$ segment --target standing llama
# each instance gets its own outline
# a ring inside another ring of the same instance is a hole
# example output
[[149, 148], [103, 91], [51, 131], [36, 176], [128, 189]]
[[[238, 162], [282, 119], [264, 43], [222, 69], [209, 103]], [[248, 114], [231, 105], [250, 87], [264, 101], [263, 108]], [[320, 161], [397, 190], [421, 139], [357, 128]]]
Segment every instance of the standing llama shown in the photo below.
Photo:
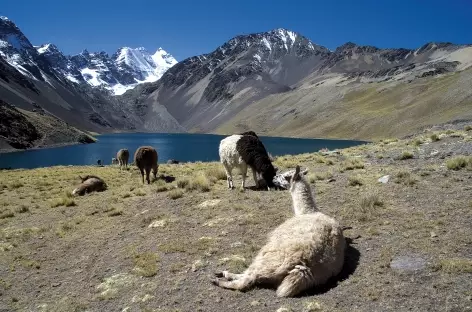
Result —
[[264, 285], [277, 288], [276, 293], [277, 297], [293, 297], [300, 294], [314, 286], [325, 284], [331, 276], [336, 276], [342, 270], [346, 245], [341, 226], [332, 218], [318, 211], [310, 186], [300, 173], [300, 168], [299, 165], [290, 180], [290, 191], [295, 215], [283, 223], [270, 233], [266, 245], [262, 247], [250, 266], [241, 274], [236, 274], [226, 271], [215, 273], [217, 278], [212, 279], [212, 283], [223, 288], [245, 291], [249, 290], [258, 285]]
[[232, 171], [234, 167], [239, 167], [242, 177], [242, 189], [244, 190], [245, 186], [245, 182], [248, 166], [250, 167], [253, 173], [253, 177], [257, 188], [259, 188], [259, 182], [256, 174], [260, 174], [265, 181], [268, 189], [275, 187], [273, 180], [276, 174], [277, 168], [273, 166], [271, 161], [265, 148], [261, 141], [256, 137], [252, 135], [232, 135], [221, 140], [219, 147], [219, 152], [220, 160], [225, 169], [227, 177], [228, 188], [234, 188], [233, 182]]
[[149, 176], [152, 168], [153, 175], [155, 180], [157, 178], [158, 164], [158, 153], [153, 147], [149, 146], [142, 146], [137, 149], [134, 156], [134, 160], [136, 165], [139, 169], [141, 173], [142, 177], [142, 182], [144, 185], [144, 170], [146, 173], [146, 180], [149, 185], [150, 181]]
[[129, 158], [129, 153], [128, 149], [120, 149], [117, 153], [117, 157], [116, 157], [119, 163], [120, 169], [121, 171], [123, 167], [124, 168], [127, 169]]

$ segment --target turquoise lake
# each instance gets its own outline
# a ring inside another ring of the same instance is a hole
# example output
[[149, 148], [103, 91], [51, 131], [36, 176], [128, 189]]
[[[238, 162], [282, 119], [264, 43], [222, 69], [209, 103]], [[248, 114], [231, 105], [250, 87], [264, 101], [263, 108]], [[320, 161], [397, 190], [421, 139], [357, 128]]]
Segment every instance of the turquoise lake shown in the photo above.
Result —
[[[98, 142], [93, 144], [86, 144], [31, 150], [0, 154], [0, 168], [34, 168], [59, 165], [95, 165], [100, 158], [104, 165], [111, 164], [111, 160], [119, 149], [126, 148], [130, 151], [130, 158], [132, 158], [136, 149], [140, 146], [151, 145], [157, 149], [159, 156], [159, 163], [164, 163], [171, 158], [183, 162], [206, 161], [219, 161], [218, 149], [219, 141], [226, 136], [203, 134], [174, 134], [152, 133], [121, 133], [119, 134], [107, 134], [98, 136]], [[365, 141], [345, 140], [313, 139], [307, 139], [272, 137], [260, 137], [268, 152], [275, 156], [290, 154], [298, 154], [318, 151], [323, 148], [336, 149], [365, 144]]]

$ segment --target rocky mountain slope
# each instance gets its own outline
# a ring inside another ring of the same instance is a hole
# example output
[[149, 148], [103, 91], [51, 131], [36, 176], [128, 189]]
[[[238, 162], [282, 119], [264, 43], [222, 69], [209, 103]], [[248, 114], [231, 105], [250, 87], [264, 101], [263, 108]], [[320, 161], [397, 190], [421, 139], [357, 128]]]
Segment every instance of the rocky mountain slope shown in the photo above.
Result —
[[[64, 56], [57, 47], [51, 44], [34, 47], [16, 25], [3, 16], [0, 20], [0, 99], [17, 108], [32, 112], [39, 109], [52, 118], [63, 121], [56, 126], [61, 127], [67, 125], [83, 130], [98, 132], [125, 131], [145, 131], [142, 118], [135, 112], [140, 109], [133, 106], [128, 106], [118, 100], [107, 90], [117, 86], [114, 82], [123, 83], [129, 82], [126, 87], [137, 84], [136, 79], [146, 79], [150, 81], [157, 79], [164, 69], [159, 64], [171, 64], [176, 61], [162, 50], [149, 58], [153, 61], [145, 73], [137, 71], [135, 65], [139, 53], [144, 54], [142, 50], [137, 54], [124, 47], [116, 57], [119, 61], [115, 62], [102, 53], [96, 54], [81, 54], [75, 57]], [[155, 120], [157, 124], [154, 128], [163, 131], [182, 132], [183, 128], [164, 109]], [[94, 72], [94, 79], [87, 74]], [[106, 81], [111, 84], [102, 83]]]
[[[253, 128], [266, 135], [298, 136], [351, 137], [367, 139], [389, 135], [400, 135], [420, 125], [442, 122], [464, 117], [463, 113], [470, 104], [470, 93], [467, 87], [472, 63], [472, 46], [447, 43], [429, 43], [417, 49], [384, 49], [347, 43], [333, 51], [315, 44], [301, 35], [284, 29], [277, 29], [270, 32], [235, 37], [211, 53], [186, 59], [167, 71], [159, 81], [127, 92], [121, 97], [124, 101], [134, 105], [138, 104], [148, 111], [147, 118], [152, 119], [152, 108], [164, 106], [186, 129], [196, 132], [232, 133]], [[362, 97], [366, 91], [371, 96], [366, 104]], [[379, 119], [388, 118], [388, 127]], [[408, 127], [403, 127], [404, 122], [408, 122]], [[378, 110], [384, 113], [375, 115]], [[444, 78], [448, 84], [442, 84]], [[368, 104], [375, 107], [363, 107]]]
[[188, 58], [179, 63], [161, 48], [154, 55], [143, 49], [122, 48], [110, 56], [103, 52], [90, 53], [86, 50], [76, 56], [65, 56], [53, 43], [34, 47], [14, 23], [3, 17], [0, 21], [0, 72], [0, 97], [10, 104], [26, 110], [33, 110], [37, 104], [48, 113], [78, 128], [97, 132], [120, 131], [232, 133], [250, 129], [266, 135], [371, 139], [405, 135], [423, 126], [459, 119], [472, 119], [472, 92], [470, 86], [472, 79], [472, 46], [447, 43], [428, 43], [416, 49], [382, 49], [371, 46], [360, 46], [349, 42], [332, 51], [311, 41], [302, 35], [286, 29], [276, 29], [268, 32], [237, 36], [210, 53]]
[[76, 143], [92, 143], [96, 141], [90, 135], [71, 126], [59, 119], [47, 114], [43, 110], [29, 111], [16, 108], [1, 100], [0, 101], [0, 149], [5, 150], [24, 149], [38, 147]]

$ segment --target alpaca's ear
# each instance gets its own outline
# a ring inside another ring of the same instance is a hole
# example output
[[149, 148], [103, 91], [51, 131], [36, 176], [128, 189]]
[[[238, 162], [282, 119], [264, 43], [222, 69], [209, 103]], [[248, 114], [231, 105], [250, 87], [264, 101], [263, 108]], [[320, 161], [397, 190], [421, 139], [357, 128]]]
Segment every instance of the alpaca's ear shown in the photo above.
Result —
[[274, 167], [274, 171], [277, 172], [279, 168], [275, 166]]
[[300, 169], [299, 165], [297, 165], [295, 171], [294, 175], [293, 173], [292, 181], [296, 181], [300, 180], [301, 176], [300, 175]]
[[79, 178], [82, 182], [83, 180], [83, 179], [79, 174]]
[[306, 169], [301, 173], [304, 175], [306, 175], [308, 172], [308, 168]]

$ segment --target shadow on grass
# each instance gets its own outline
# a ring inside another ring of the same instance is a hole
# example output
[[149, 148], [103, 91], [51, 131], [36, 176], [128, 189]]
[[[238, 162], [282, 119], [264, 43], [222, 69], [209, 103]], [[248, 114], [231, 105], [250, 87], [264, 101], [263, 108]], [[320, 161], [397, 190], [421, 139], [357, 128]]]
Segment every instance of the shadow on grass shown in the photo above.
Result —
[[158, 176], [157, 179], [154, 179], [153, 182], [159, 179], [160, 179], [166, 182], [167, 183], [171, 183], [177, 179], [173, 176], [161, 174], [161, 175]]
[[343, 268], [340, 273], [336, 276], [331, 278], [326, 284], [319, 286], [313, 288], [301, 294], [299, 297], [303, 297], [323, 294], [336, 287], [338, 283], [347, 279], [354, 273], [359, 263], [360, 256], [360, 252], [356, 248], [352, 246], [353, 242], [350, 238], [346, 237], [347, 247], [345, 251], [345, 256]]
[[[245, 189], [248, 189], [254, 191], [269, 191], [267, 188], [268, 187], [262, 187], [256, 188], [256, 186], [251, 186], [249, 187], [245, 187]], [[275, 191], [273, 192], [278, 191], [287, 191], [286, 189], [280, 188], [272, 188], [270, 191]]]

